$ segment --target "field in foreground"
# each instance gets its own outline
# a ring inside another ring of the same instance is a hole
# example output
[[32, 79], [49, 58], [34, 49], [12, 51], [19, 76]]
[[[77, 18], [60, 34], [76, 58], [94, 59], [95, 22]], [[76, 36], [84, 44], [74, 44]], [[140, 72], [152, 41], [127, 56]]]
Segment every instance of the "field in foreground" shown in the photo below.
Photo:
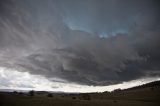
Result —
[[78, 94], [66, 94], [62, 93], [56, 94], [58, 93], [37, 92], [34, 92], [34, 95], [31, 95], [27, 93], [9, 92], [0, 92], [0, 106], [160, 106], [160, 87], [156, 85], [156, 86], [153, 84], [149, 84], [151, 85], [146, 85], [126, 90], [117, 90], [114, 92], [108, 93], [110, 92], [98, 93]]

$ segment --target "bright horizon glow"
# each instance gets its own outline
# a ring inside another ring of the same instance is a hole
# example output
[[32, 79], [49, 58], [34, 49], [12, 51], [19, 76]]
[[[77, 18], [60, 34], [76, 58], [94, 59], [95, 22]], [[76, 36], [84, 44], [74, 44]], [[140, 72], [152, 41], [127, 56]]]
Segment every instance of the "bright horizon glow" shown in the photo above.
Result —
[[[146, 78], [134, 80], [128, 82], [124, 82], [120, 84], [111, 85], [107, 86], [93, 86], [81, 85], [73, 83], [61, 82], [55, 82], [51, 81], [48, 79], [42, 76], [38, 75], [31, 75], [30, 73], [26, 72], [20, 72], [13, 69], [6, 68], [4, 67], [0, 67], [0, 80], [1, 86], [0, 84], [0, 89], [5, 89], [28, 90], [44, 91], [67, 92], [81, 92], [79, 93], [86, 92], [97, 92], [112, 91], [115, 89], [121, 88], [119, 89], [124, 89], [132, 87], [139, 85], [141, 85], [150, 82], [160, 80], [160, 78], [158, 77], [150, 78]], [[12, 75], [11, 73], [12, 71]]]

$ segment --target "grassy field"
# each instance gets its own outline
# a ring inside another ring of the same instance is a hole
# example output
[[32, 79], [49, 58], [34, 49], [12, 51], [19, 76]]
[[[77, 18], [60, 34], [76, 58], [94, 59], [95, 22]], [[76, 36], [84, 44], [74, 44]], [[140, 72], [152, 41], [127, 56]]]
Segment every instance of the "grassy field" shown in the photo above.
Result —
[[122, 91], [109, 93], [110, 92], [103, 93], [99, 93], [81, 94], [52, 94], [53, 97], [49, 97], [47, 96], [48, 94], [47, 93], [39, 94], [35, 92], [35, 96], [31, 96], [27, 93], [22, 94], [16, 93], [16, 94], [12, 92], [11, 93], [3, 92], [0, 93], [0, 106], [160, 106], [160, 91], [159, 89], [155, 89], [153, 90], [149, 88], [144, 88], [142, 89], [126, 91]]

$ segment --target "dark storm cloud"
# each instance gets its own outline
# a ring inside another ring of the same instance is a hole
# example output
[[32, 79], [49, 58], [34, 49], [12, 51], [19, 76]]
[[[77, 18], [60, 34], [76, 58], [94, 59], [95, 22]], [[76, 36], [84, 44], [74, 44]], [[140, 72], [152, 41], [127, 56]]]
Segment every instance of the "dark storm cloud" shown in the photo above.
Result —
[[[52, 80], [52, 78], [58, 78], [63, 79], [69, 82], [74, 82], [79, 84], [94, 85], [105, 85], [147, 77], [160, 76], [160, 48], [159, 44], [160, 38], [159, 14], [158, 1], [144, 0], [139, 1], [117, 0], [109, 0], [101, 1], [97, 0], [77, 1], [39, 0], [2, 0], [0, 3], [0, 63], [1, 67], [7, 67], [16, 69], [20, 71], [27, 71], [33, 74], [42, 75]], [[78, 28], [84, 27], [86, 31], [90, 29], [91, 33], [79, 30], [71, 30], [69, 24], [70, 22], [78, 26]], [[107, 37], [100, 37], [99, 34], [104, 32], [110, 35]], [[125, 30], [125, 33], [119, 32], [121, 30]]]
[[139, 25], [136, 27], [142, 27], [140, 28], [147, 27], [150, 23], [150, 25], [154, 25], [157, 24], [157, 19], [159, 19], [159, 18], [154, 16], [159, 13], [158, 6], [158, 2], [150, 0], [133, 1], [125, 0], [100, 0], [102, 1], [94, 0], [87, 0], [84, 2], [77, 0], [69, 0], [69, 2], [67, 1], [61, 1], [60, 5], [64, 11], [66, 24], [67, 22], [71, 28], [72, 26], [75, 30], [79, 28], [84, 30], [99, 33], [97, 34], [105, 33], [109, 35], [114, 33], [117, 32], [127, 32], [127, 30], [131, 30], [135, 23]]

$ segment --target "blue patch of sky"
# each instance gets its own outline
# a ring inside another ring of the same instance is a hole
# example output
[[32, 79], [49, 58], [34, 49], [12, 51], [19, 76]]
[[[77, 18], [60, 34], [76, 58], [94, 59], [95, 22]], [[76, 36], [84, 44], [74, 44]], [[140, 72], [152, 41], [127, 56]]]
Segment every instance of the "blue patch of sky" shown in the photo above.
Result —
[[102, 30], [98, 31], [94, 31], [87, 26], [85, 22], [79, 22], [81, 21], [77, 22], [76, 20], [72, 20], [72, 21], [69, 19], [65, 19], [64, 21], [71, 30], [78, 30], [90, 33], [97, 33], [95, 34], [99, 35], [99, 37], [103, 38], [111, 36], [115, 36], [120, 33], [125, 34], [128, 32], [127, 29], [123, 29], [125, 28], [121, 29], [123, 28], [119, 29], [116, 29], [118, 28], [111, 30], [113, 31]]

